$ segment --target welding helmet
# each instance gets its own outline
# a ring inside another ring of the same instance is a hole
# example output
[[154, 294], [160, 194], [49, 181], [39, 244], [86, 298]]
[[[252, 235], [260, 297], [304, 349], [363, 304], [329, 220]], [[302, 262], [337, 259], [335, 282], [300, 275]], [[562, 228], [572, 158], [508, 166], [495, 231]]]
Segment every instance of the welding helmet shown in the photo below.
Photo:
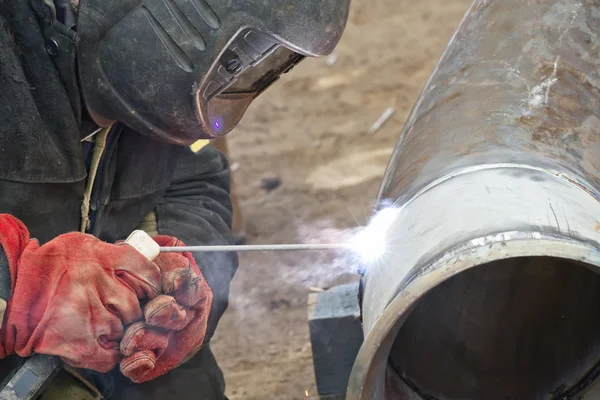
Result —
[[80, 0], [78, 19], [78, 63], [80, 83], [86, 108], [94, 121], [101, 126], [107, 126], [117, 120], [140, 132], [171, 143], [189, 144], [197, 140], [222, 136], [234, 128], [253, 99], [307, 56], [324, 56], [332, 51], [340, 39], [347, 19], [350, 0]]

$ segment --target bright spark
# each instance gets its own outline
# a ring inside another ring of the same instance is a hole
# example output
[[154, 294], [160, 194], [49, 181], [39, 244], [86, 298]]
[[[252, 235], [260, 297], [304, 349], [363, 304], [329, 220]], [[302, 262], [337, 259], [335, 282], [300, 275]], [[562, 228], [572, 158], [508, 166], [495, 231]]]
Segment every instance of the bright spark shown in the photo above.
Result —
[[360, 257], [364, 262], [370, 264], [375, 262], [381, 258], [385, 253], [386, 249], [386, 235], [401, 209], [396, 208], [385, 208], [374, 215], [365, 228], [356, 235], [352, 240], [352, 248]]

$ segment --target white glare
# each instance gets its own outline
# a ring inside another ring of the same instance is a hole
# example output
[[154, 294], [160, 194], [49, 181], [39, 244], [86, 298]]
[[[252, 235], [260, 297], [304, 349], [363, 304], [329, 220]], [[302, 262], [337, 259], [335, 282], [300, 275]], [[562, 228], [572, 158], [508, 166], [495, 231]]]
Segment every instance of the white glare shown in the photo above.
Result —
[[365, 263], [373, 263], [383, 256], [386, 250], [386, 235], [390, 227], [400, 211], [398, 208], [385, 208], [375, 214], [364, 229], [357, 234], [351, 241], [353, 249]]

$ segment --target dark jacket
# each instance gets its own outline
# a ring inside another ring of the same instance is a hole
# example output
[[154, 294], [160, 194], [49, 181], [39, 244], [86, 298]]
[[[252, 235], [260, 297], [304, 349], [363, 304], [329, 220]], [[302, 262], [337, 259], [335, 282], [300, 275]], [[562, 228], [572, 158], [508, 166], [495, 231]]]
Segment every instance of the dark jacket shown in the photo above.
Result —
[[[62, 233], [79, 230], [81, 219], [81, 205], [87, 174], [80, 138], [80, 123], [52, 57], [47, 53], [39, 22], [25, 0], [0, 1], [0, 213], [10, 213], [25, 222], [33, 237], [45, 242]], [[231, 207], [229, 195], [229, 166], [223, 155], [210, 146], [195, 154], [187, 148], [155, 142], [118, 123], [111, 129], [92, 197], [93, 222], [88, 232], [108, 242], [124, 239], [152, 210], [156, 212], [159, 233], [176, 236], [188, 244], [224, 244], [230, 242]], [[212, 336], [218, 320], [226, 308], [230, 281], [237, 266], [237, 257], [229, 252], [197, 256], [197, 261], [214, 294], [213, 306], [210, 314], [208, 338]], [[142, 386], [139, 398], [165, 398], [164, 393], [176, 394], [184, 381], [197, 386], [202, 383], [201, 370], [208, 365], [208, 375], [220, 380], [214, 393], [222, 392], [222, 377], [211, 355], [204, 353], [163, 377]], [[204, 381], [204, 388], [189, 388], [193, 391], [208, 391]], [[136, 398], [135, 389], [125, 397]], [[156, 387], [166, 390], [161, 397]]]

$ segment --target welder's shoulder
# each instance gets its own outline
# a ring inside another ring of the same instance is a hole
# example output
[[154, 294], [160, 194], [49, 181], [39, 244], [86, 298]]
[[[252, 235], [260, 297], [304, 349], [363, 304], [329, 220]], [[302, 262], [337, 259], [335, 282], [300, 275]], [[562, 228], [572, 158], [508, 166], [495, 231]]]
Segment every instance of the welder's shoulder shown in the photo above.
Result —
[[37, 21], [27, 1], [0, 1], [0, 149], [2, 153], [0, 160], [0, 179], [21, 182], [71, 182], [85, 179], [86, 173], [81, 155], [77, 123], [66, 90], [50, 56], [45, 50], [44, 45], [45, 41]]

